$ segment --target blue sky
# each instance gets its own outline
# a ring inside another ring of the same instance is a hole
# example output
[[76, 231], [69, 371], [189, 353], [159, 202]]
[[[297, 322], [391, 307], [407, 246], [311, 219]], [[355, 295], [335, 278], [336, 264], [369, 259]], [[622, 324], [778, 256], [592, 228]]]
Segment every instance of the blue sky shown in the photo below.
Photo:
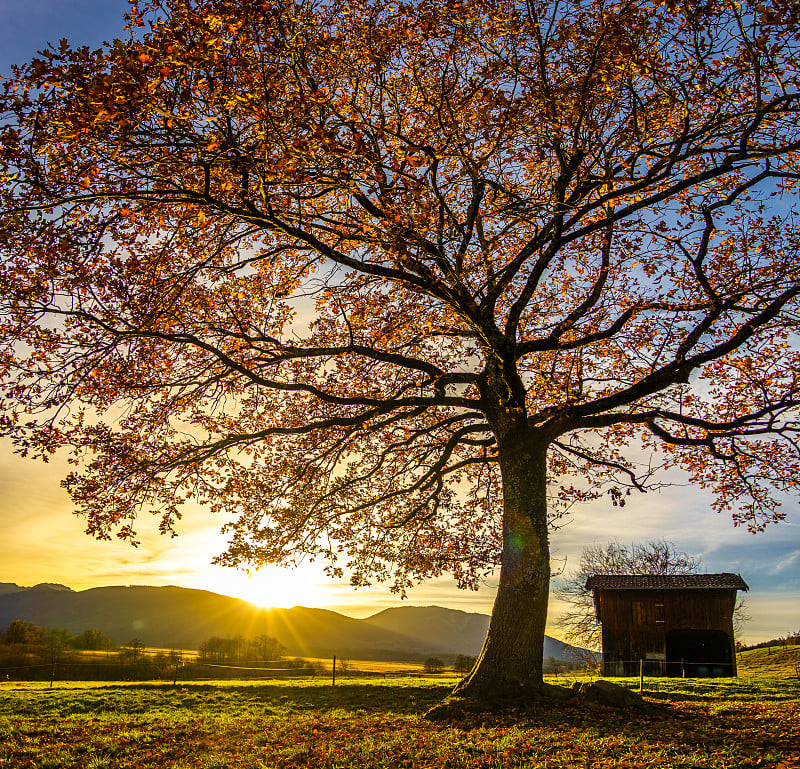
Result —
[[[70, 503], [59, 484], [68, 467], [60, 458], [46, 466], [15, 458], [8, 443], [0, 443], [0, 580], [28, 585], [40, 581], [62, 582], [77, 589], [114, 584], [176, 584], [234, 594], [268, 604], [289, 605], [296, 603], [324, 606], [362, 617], [398, 603], [383, 587], [354, 592], [347, 584], [324, 580], [319, 568], [309, 564], [291, 575], [276, 569], [252, 579], [208, 564], [223, 547], [218, 532], [221, 522], [199, 508], [187, 516], [178, 540], [160, 539], [153, 526], [145, 528], [142, 546], [136, 550], [117, 542], [96, 543], [82, 535], [83, 522], [70, 514]], [[800, 629], [800, 520], [796, 501], [786, 502], [787, 520], [756, 536], [733, 526], [729, 517], [712, 512], [710, 495], [686, 484], [684, 478], [675, 473], [672, 486], [659, 493], [632, 497], [623, 509], [602, 501], [576, 508], [570, 522], [552, 535], [554, 568], [574, 569], [583, 547], [616, 539], [626, 543], [662, 537], [673, 541], [679, 549], [700, 557], [707, 572], [739, 572], [750, 586], [747, 602], [752, 619], [744, 628], [744, 641], [758, 641]], [[102, 40], [124, 35], [122, 16], [128, 5], [121, 0], [0, 0], [0, 73], [8, 75], [11, 64], [29, 59], [38, 49], [65, 36], [73, 44], [99, 45]], [[425, 584], [410, 593], [410, 604], [436, 604], [472, 611], [490, 612], [494, 594], [492, 581], [476, 593], [458, 591], [451, 581], [441, 580]], [[550, 615], [553, 620], [562, 608], [553, 603]]]
[[125, 0], [1, 0], [0, 5], [0, 73], [8, 76], [10, 65], [28, 60], [49, 43], [57, 44], [60, 39], [67, 38], [71, 43], [98, 46], [102, 41], [124, 36], [123, 15], [129, 6]]

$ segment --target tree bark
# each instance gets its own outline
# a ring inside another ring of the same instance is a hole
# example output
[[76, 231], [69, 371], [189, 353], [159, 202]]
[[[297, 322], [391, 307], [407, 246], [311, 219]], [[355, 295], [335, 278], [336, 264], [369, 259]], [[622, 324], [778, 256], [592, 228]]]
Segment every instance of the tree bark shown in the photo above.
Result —
[[529, 433], [525, 438], [506, 442], [500, 441], [499, 454], [504, 496], [503, 547], [500, 578], [487, 636], [475, 666], [468, 677], [454, 690], [453, 695], [482, 699], [493, 699], [533, 694], [544, 689], [542, 674], [544, 633], [546, 622], [550, 577], [550, 561], [547, 522], [547, 487], [546, 442], [534, 439]]

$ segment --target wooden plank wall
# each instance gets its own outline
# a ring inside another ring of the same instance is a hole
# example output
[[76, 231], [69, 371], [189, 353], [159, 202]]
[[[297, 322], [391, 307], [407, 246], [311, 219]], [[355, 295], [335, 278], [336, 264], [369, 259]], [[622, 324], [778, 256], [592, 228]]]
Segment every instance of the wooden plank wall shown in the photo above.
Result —
[[[732, 618], [737, 591], [731, 589], [685, 590], [612, 590], [602, 589], [596, 591], [595, 599], [598, 617], [602, 623], [603, 654], [608, 674], [633, 675], [638, 673], [638, 659], [650, 660], [648, 674], [661, 675], [662, 661], [666, 661], [666, 634], [671, 630], [681, 629], [694, 630], [722, 630], [733, 640]], [[623, 665], [613, 664], [619, 661], [631, 661]]]

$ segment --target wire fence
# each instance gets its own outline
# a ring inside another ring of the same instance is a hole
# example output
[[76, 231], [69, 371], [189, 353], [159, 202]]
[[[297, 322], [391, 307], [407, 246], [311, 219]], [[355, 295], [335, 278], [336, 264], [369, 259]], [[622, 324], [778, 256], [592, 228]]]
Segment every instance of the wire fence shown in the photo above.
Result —
[[636, 676], [682, 678], [707, 678], [730, 677], [737, 675], [737, 667], [734, 661], [717, 659], [708, 661], [682, 658], [676, 659], [654, 658], [624, 659], [605, 658], [598, 664], [604, 676], [622, 676], [627, 677]]
[[[606, 676], [633, 676], [683, 678], [716, 678], [720, 677], [759, 678], [770, 675], [770, 667], [763, 664], [763, 659], [754, 669], [750, 669], [750, 663], [738, 654], [735, 660], [659, 659], [632, 659], [628, 660], [606, 659], [597, 662], [594, 669]], [[776, 661], [773, 672], [781, 677], [800, 678], [800, 654]]]
[[[109, 652], [90, 661], [67, 658], [48, 661], [26, 661], [0, 660], [0, 681], [68, 681], [95, 681], [104, 680], [134, 681], [157, 680], [177, 682], [222, 679], [270, 680], [296, 678], [329, 678], [335, 684], [337, 678], [370, 677], [374, 678], [421, 677], [458, 678], [466, 672], [447, 668], [432, 673], [419, 666], [366, 669], [355, 666], [347, 660], [313, 660], [257, 661], [247, 664], [227, 664], [202, 661], [193, 657], [186, 658], [179, 653], [141, 654], [137, 661], [121, 660], [118, 652]], [[682, 678], [763, 677], [763, 672], [756, 675], [738, 669], [734, 662], [718, 661], [641, 659], [615, 660], [606, 659], [580, 670], [552, 669], [549, 673], [571, 679], [601, 677], [639, 677], [641, 687], [645, 679]], [[794, 675], [800, 679], [800, 665], [795, 665]]]
[[418, 666], [410, 667], [381, 668], [381, 663], [376, 663], [377, 669], [363, 669], [354, 667], [349, 661], [333, 658], [325, 661], [297, 659], [230, 664], [202, 661], [195, 658], [184, 659], [177, 655], [159, 654], [148, 655], [140, 653], [138, 661], [114, 660], [109, 652], [109, 657], [86, 662], [70, 658], [48, 661], [0, 661], [0, 681], [51, 681], [97, 681], [102, 680], [132, 681], [161, 680], [174, 682], [231, 679], [268, 680], [299, 678], [328, 678], [335, 684], [337, 678], [351, 677], [391, 678], [412, 676], [423, 677], [460, 677], [458, 671], [447, 669], [433, 673]]
[[82, 681], [116, 680], [124, 681], [164, 680], [173, 682], [218, 679], [234, 679], [239, 678], [256, 679], [307, 678], [320, 675], [321, 671], [309, 666], [285, 668], [249, 667], [238, 665], [214, 665], [195, 662], [184, 664], [180, 663], [167, 666], [148, 663], [110, 664], [91, 662], [58, 662], [32, 664], [0, 665], [0, 681]]

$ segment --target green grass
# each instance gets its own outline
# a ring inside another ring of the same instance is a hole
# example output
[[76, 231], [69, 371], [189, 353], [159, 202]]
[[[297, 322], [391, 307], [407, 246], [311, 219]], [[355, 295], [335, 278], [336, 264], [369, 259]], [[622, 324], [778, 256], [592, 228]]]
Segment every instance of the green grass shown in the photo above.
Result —
[[737, 654], [738, 669], [741, 676], [800, 677], [800, 645], [789, 645], [747, 650]]
[[[390, 680], [347, 680], [334, 688], [324, 681], [208, 682], [172, 686], [163, 684], [59, 683], [51, 690], [43, 683], [0, 683], [0, 768], [5, 769], [83, 768], [236, 769], [324, 769], [412, 767], [422, 769], [534, 767], [590, 769], [648, 767], [704, 767], [718, 769], [800, 769], [800, 681], [733, 679], [646, 679], [646, 696], [663, 706], [656, 716], [567, 703], [554, 708], [542, 706], [499, 714], [471, 714], [452, 724], [430, 723], [421, 714], [447, 694], [451, 684], [434, 679], [407, 678]], [[639, 679], [614, 679], [637, 689]]]
[[[732, 701], [743, 703], [752, 702], [763, 702], [800, 701], [800, 679], [738, 677], [740, 678], [688, 678], [682, 679], [644, 678], [644, 694], [647, 698], [657, 702]], [[639, 687], [639, 677], [608, 679], [638, 691]]]

